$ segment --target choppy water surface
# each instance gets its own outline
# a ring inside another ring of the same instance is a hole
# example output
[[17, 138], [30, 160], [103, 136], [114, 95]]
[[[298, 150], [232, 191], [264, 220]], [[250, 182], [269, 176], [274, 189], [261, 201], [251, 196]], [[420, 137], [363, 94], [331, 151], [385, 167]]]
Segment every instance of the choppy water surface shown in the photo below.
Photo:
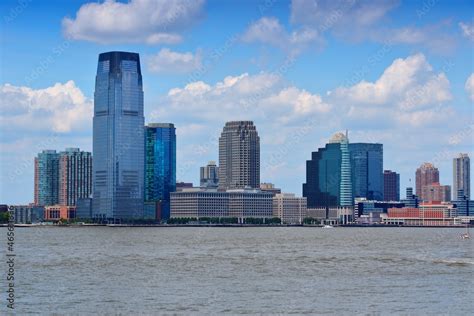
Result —
[[[391, 313], [404, 314], [469, 314], [473, 312], [474, 268], [473, 241], [458, 239], [461, 229], [363, 228], [336, 228], [332, 229], [310, 228], [123, 228], [100, 227], [80, 228], [39, 228], [16, 228], [16, 313], [67, 314], [221, 314], [273, 314], [278, 313], [327, 314], [387, 314]], [[0, 233], [6, 236], [6, 229], [1, 229]]]

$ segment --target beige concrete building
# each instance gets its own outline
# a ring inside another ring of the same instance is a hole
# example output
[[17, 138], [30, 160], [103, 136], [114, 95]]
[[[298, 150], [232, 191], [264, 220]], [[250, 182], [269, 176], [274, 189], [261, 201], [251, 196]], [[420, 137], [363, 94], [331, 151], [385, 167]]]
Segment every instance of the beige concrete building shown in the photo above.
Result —
[[277, 194], [273, 197], [273, 217], [277, 217], [281, 219], [282, 223], [289, 224], [301, 224], [306, 216], [307, 208], [307, 197], [296, 197], [295, 194], [281, 193]]
[[214, 189], [205, 189], [194, 188], [190, 189], [185, 189], [181, 192], [174, 192], [170, 194], [171, 206], [171, 218], [189, 218], [212, 217], [235, 217], [240, 219], [245, 218], [271, 218], [273, 214], [272, 194], [268, 192], [264, 192], [254, 189], [240, 189], [221, 191]]
[[251, 188], [258, 189], [260, 184], [260, 139], [258, 135], [256, 127], [252, 121], [232, 121], [226, 123], [219, 139], [219, 188], [224, 189], [236, 189]]

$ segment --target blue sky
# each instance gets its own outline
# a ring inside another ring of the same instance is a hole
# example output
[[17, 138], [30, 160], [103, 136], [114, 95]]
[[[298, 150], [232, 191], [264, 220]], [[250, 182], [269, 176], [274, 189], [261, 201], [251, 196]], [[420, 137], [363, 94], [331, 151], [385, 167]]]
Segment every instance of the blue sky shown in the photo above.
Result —
[[474, 45], [473, 4], [468, 1], [273, 1], [152, 1], [108, 2], [2, 0], [1, 55], [0, 141], [1, 163], [0, 203], [27, 203], [33, 201], [33, 157], [42, 149], [63, 150], [66, 146], [92, 150], [92, 112], [95, 75], [98, 53], [122, 49], [140, 53], [144, 80], [146, 122], [173, 122], [178, 128], [178, 180], [198, 183], [199, 166], [218, 158], [216, 139], [226, 121], [234, 119], [254, 120], [261, 138], [261, 181], [272, 182], [285, 191], [301, 194], [301, 186], [305, 179], [305, 161], [336, 132], [349, 129], [350, 142], [380, 142], [384, 144], [384, 167], [401, 173], [402, 193], [414, 178], [415, 168], [427, 160], [439, 167], [442, 184], [452, 184], [452, 158], [461, 151], [473, 156]]

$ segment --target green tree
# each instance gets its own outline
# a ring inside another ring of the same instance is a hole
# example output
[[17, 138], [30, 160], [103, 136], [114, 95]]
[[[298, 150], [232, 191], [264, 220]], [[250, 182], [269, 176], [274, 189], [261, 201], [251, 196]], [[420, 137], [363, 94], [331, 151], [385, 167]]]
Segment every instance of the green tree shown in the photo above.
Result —
[[4, 213], [0, 213], [0, 223], [7, 223], [9, 221], [10, 215], [9, 217], [9, 212], [2, 212]]

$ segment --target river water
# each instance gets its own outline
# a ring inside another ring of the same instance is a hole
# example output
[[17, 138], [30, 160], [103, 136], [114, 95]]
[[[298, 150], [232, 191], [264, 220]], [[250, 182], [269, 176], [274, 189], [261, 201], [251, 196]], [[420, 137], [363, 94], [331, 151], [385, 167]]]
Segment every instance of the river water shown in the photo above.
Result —
[[[304, 227], [184, 228], [50, 227], [16, 228], [15, 309], [16, 313], [65, 314], [285, 314], [445, 314], [468, 315], [474, 310], [474, 265], [473, 240], [460, 240], [461, 229], [409, 228], [338, 228], [328, 229]], [[5, 295], [3, 290], [0, 312], [5, 311]], [[0, 230], [6, 243], [6, 228]]]

